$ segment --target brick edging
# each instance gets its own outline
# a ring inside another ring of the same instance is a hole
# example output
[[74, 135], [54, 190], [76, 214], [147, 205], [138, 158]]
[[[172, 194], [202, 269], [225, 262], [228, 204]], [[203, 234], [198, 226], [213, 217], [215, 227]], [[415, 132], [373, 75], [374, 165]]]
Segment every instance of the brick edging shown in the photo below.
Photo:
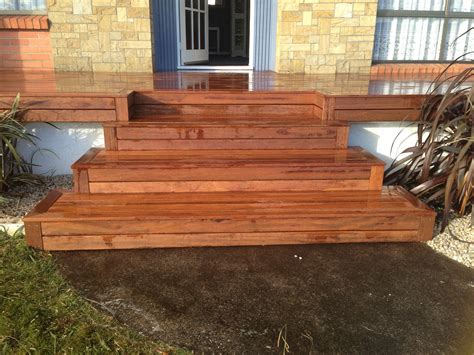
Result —
[[48, 16], [44, 15], [28, 16], [30, 15], [2, 15], [0, 18], [0, 30], [49, 30], [49, 25]]

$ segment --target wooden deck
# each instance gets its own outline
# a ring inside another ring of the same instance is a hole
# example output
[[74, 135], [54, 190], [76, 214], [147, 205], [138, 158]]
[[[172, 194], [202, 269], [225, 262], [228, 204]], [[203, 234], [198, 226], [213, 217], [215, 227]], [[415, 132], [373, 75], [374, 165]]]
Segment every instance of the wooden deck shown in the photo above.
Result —
[[[104, 123], [105, 149], [91, 149], [73, 165], [75, 193], [53, 192], [31, 213], [24, 218], [28, 244], [39, 248], [55, 250], [290, 244], [428, 240], [431, 236], [435, 213], [402, 189], [382, 188], [384, 163], [359, 147], [348, 147], [348, 122], [357, 121], [414, 119], [422, 99], [420, 95], [374, 95], [361, 92], [362, 82], [349, 81], [340, 95], [316, 90], [316, 77], [297, 76], [293, 78], [270, 73], [253, 76], [239, 74], [176, 73], [153, 76], [153, 89], [146, 89], [138, 82], [132, 88], [119, 80], [137, 80], [140, 76], [110, 79], [108, 95], [95, 92], [45, 92], [23, 95], [23, 103], [30, 106], [25, 119], [42, 120], [52, 116], [53, 121], [92, 121]], [[360, 91], [357, 95], [343, 93], [352, 86]], [[81, 78], [70, 74], [66, 87]]]
[[[406, 77], [402, 76], [326, 75], [280, 74], [271, 72], [253, 73], [212, 73], [190, 72], [143, 74], [69, 73], [30, 73], [0, 72], [0, 109], [7, 109], [18, 91], [22, 96], [21, 106], [29, 108], [25, 115], [26, 121], [75, 122], [127, 122], [134, 112], [141, 116], [152, 112], [163, 116], [210, 113], [209, 114], [238, 113], [246, 115], [287, 115], [313, 117], [319, 119], [353, 122], [415, 120], [433, 76]], [[279, 105], [269, 113], [267, 104]], [[297, 91], [300, 95], [288, 95]]]

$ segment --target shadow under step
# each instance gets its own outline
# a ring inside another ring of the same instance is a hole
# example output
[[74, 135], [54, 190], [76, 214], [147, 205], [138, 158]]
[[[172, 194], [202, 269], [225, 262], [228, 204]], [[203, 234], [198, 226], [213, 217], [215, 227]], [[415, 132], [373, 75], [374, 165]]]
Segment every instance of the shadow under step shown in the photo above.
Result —
[[73, 165], [75, 191], [82, 193], [147, 193], [180, 192], [255, 191], [317, 191], [340, 190], [380, 190], [382, 186], [384, 163], [360, 147], [352, 147], [348, 149], [300, 150], [186, 150], [134, 151], [109, 151], [93, 148]]
[[47, 250], [75, 250], [223, 246], [236, 246], [329, 243], [372, 242], [400, 242], [429, 240], [432, 236], [435, 213], [402, 188], [384, 188], [381, 193], [363, 191], [353, 192], [263, 192], [217, 193], [113, 194], [83, 194], [52, 192], [30, 213], [24, 218], [27, 242], [30, 246]]
[[330, 122], [313, 119], [279, 117], [266, 118], [258, 117], [253, 120], [245, 117], [235, 117], [231, 119], [205, 117], [201, 116], [175, 116], [140, 119], [135, 119], [129, 122], [104, 124], [104, 133], [107, 150], [140, 150], [185, 149], [309, 149], [342, 148], [347, 147], [349, 127], [344, 123]]

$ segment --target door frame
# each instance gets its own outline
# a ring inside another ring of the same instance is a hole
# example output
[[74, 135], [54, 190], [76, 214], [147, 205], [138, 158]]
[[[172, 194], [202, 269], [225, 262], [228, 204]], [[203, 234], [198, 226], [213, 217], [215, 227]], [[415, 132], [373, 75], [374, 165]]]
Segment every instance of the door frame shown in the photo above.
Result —
[[[248, 65], [236, 66], [222, 66], [200, 65], [181, 65], [181, 41], [180, 8], [180, 1], [176, 1], [176, 22], [178, 37], [178, 50], [177, 56], [178, 60], [177, 67], [178, 70], [194, 70], [215, 71], [224, 72], [247, 71], [252, 71], [254, 68], [254, 48], [255, 20], [255, 0], [250, 0], [249, 12], [250, 10], [249, 19], [249, 61]], [[206, 41], [208, 38], [209, 34], [207, 33]]]
[[[204, 61], [209, 58], [209, 25], [208, 4], [207, 0], [201, 0], [201, 4], [204, 3], [204, 10], [199, 8], [194, 10], [193, 6], [193, 1], [190, 1], [190, 7], [191, 18], [193, 18], [193, 15], [196, 11], [198, 14], [198, 20], [204, 12], [204, 30], [205, 34], [204, 41], [204, 49], [199, 49], [191, 48], [189, 51], [186, 47], [186, 43], [180, 42], [181, 49], [180, 53], [183, 54], [183, 50], [187, 58], [187, 62], [198, 64]], [[185, 0], [179, 0], [177, 1], [183, 5], [180, 9], [179, 17], [180, 21], [180, 33], [185, 33], [186, 29], [186, 21], [181, 21], [184, 19], [186, 12]], [[201, 43], [201, 27], [199, 26], [202, 23], [199, 19], [198, 32], [198, 36], [199, 48]], [[195, 33], [194, 34], [195, 29], [192, 29], [192, 40], [191, 47], [195, 47], [197, 45], [193, 42], [196, 38]], [[198, 6], [200, 6], [199, 1], [198, 2]]]

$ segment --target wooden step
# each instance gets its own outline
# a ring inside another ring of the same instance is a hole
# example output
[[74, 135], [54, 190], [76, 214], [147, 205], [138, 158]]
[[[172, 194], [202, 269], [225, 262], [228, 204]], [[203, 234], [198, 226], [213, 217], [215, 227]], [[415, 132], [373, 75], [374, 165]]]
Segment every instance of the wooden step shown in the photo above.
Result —
[[134, 117], [178, 115], [207, 115], [221, 118], [245, 115], [254, 118], [261, 116], [275, 116], [290, 119], [302, 116], [321, 119], [324, 96], [313, 91], [298, 92], [280, 91], [213, 91], [169, 90], [162, 91], [136, 92], [133, 97]]
[[401, 188], [383, 188], [382, 193], [365, 191], [345, 192], [272, 192], [128, 194], [83, 194], [52, 192], [31, 212], [24, 219], [28, 244], [34, 247], [47, 250], [76, 250], [216, 246], [368, 242], [397, 242], [426, 240], [431, 239], [435, 213]]
[[251, 119], [247, 117], [235, 117], [231, 119], [217, 118], [206, 116], [174, 116], [158, 118], [136, 119], [130, 122], [104, 124], [104, 133], [107, 150], [135, 150], [190, 149], [310, 149], [345, 148], [347, 144], [349, 127], [342, 123], [299, 118], [292, 120], [279, 117]]
[[74, 174], [75, 191], [83, 193], [132, 193], [242, 191], [315, 191], [338, 190], [381, 190], [382, 184], [384, 163], [359, 147], [353, 147], [349, 149], [299, 150], [201, 150], [121, 151], [106, 151], [102, 149], [93, 148], [72, 166]]

